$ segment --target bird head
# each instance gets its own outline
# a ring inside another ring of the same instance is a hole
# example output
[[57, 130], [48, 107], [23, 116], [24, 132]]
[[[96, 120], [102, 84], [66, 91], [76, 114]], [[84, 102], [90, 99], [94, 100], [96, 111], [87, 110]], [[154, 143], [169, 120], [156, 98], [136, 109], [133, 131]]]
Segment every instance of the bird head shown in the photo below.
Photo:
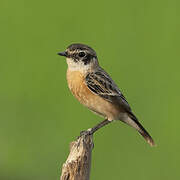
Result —
[[98, 65], [98, 61], [96, 53], [92, 48], [86, 45], [82, 44], [71, 44], [71, 45], [67, 47], [67, 49], [63, 52], [58, 53], [58, 55], [63, 56], [65, 56], [67, 61], [68, 67], [71, 70], [77, 70], [81, 71], [90, 70], [97, 67]]

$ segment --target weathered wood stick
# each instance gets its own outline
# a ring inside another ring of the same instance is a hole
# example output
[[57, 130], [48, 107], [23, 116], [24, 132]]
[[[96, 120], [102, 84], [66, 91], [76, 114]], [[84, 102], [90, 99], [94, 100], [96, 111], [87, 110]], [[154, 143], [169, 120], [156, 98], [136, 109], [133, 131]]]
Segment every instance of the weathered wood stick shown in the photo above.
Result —
[[60, 180], [89, 180], [90, 175], [91, 161], [91, 155], [93, 147], [93, 135], [92, 135], [85, 134], [81, 136], [75, 141], [71, 142], [70, 147], [70, 152], [68, 157], [65, 163], [63, 164], [61, 177]]

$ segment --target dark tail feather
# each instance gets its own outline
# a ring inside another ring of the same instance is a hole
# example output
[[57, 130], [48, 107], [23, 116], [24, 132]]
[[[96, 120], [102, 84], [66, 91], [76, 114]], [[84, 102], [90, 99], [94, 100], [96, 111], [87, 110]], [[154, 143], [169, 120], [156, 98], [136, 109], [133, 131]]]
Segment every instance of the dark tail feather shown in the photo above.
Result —
[[129, 113], [129, 117], [127, 121], [125, 121], [125, 122], [136, 129], [144, 138], [150, 146], [156, 146], [155, 142], [154, 141], [147, 131], [145, 129], [140, 123], [137, 119], [133, 113]]
[[147, 131], [145, 130], [143, 126], [139, 123], [139, 126], [141, 126], [141, 130], [139, 131], [138, 131], [145, 139], [150, 145], [151, 146], [156, 146], [155, 142], [154, 141]]

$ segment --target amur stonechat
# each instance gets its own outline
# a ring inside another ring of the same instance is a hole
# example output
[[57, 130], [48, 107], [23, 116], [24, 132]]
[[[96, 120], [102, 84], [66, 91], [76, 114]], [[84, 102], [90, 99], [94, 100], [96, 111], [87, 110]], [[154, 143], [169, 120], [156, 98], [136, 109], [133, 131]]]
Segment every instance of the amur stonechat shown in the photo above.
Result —
[[115, 83], [105, 70], [100, 67], [96, 53], [92, 48], [86, 45], [82, 44], [72, 44], [63, 52], [57, 54], [61, 56], [65, 56], [68, 65], [67, 74], [67, 78], [68, 86], [72, 93], [76, 98], [77, 100], [88, 108], [95, 113], [105, 118], [106, 119], [94, 127], [88, 130], [88, 134], [92, 134], [99, 129], [104, 126], [108, 124], [114, 120], [120, 120], [125, 123], [136, 129], [145, 139], [153, 147], [155, 144], [152, 138], [149, 134], [141, 124], [133, 113], [127, 101]]

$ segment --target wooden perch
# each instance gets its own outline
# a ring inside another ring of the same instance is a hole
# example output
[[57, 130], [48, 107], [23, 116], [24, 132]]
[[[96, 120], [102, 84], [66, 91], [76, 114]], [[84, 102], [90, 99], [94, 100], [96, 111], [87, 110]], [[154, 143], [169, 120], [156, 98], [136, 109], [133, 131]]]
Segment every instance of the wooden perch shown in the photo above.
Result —
[[70, 143], [70, 152], [68, 157], [65, 163], [63, 164], [61, 177], [60, 180], [89, 180], [90, 175], [91, 159], [91, 155], [94, 144], [93, 143], [93, 135], [96, 131], [113, 121], [110, 121], [106, 119], [105, 120], [101, 122], [94, 127], [87, 130], [88, 131], [81, 132], [81, 136], [75, 141]]
[[91, 135], [85, 134], [81, 136], [75, 141], [71, 142], [70, 147], [70, 152], [68, 157], [65, 163], [63, 164], [61, 177], [60, 180], [89, 180], [91, 164], [91, 155], [93, 147], [93, 135]]

